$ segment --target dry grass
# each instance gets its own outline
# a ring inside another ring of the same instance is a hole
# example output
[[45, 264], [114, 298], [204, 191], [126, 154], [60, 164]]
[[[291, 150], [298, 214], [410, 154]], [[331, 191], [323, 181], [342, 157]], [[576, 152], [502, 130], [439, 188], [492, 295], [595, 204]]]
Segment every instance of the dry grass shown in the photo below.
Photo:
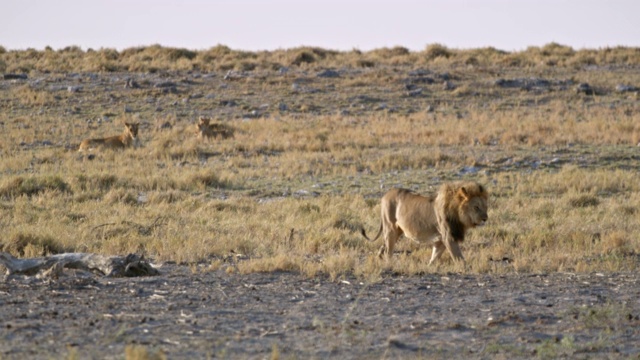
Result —
[[[27, 72], [43, 80], [0, 80], [0, 175], [0, 226], [5, 230], [0, 242], [3, 250], [21, 257], [75, 250], [116, 255], [136, 251], [161, 261], [210, 264], [234, 272], [293, 271], [312, 276], [323, 273], [335, 279], [349, 273], [374, 280], [387, 273], [414, 274], [451, 271], [485, 272], [614, 271], [638, 270], [640, 186], [637, 180], [640, 113], [635, 94], [611, 91], [619, 83], [640, 84], [637, 67], [637, 49], [575, 50], [555, 44], [516, 53], [507, 53], [492, 48], [461, 51], [434, 44], [415, 54], [402, 47], [342, 53], [312, 47], [256, 53], [237, 52], [222, 45], [202, 52], [153, 46], [133, 49], [85, 51], [72, 47], [56, 51], [0, 51], [0, 62], [7, 72]], [[379, 198], [390, 187], [401, 186], [429, 193], [441, 182], [463, 178], [484, 182], [492, 192], [489, 226], [472, 231], [462, 247], [468, 261], [465, 269], [445, 258], [437, 267], [425, 266], [432, 249], [402, 240], [391, 264], [379, 261], [374, 254], [381, 243], [370, 243], [360, 237], [358, 227], [378, 228]], [[124, 121], [140, 121], [141, 148], [83, 154], [76, 151], [81, 138], [119, 134]], [[588, 82], [602, 93], [590, 97], [562, 87], [527, 90], [495, 87], [496, 78], [516, 79], [534, 77]], [[192, 127], [199, 115], [210, 116], [234, 130], [234, 138], [197, 141]], [[175, 71], [167, 77], [177, 85], [175, 91], [153, 86], [166, 77], [155, 78], [154, 71]], [[445, 90], [440, 82], [422, 83], [425, 76], [437, 79], [447, 73], [457, 89]], [[344, 69], [339, 77], [327, 79], [309, 75], [328, 67]], [[236, 77], [204, 76], [194, 71], [240, 70]], [[424, 88], [420, 95], [408, 95], [407, 82]], [[584, 65], [616, 64], [607, 70], [587, 69]], [[123, 88], [129, 76], [138, 80], [139, 88]], [[418, 76], [407, 73], [427, 67], [431, 69]], [[292, 66], [290, 73], [279, 73], [280, 66]], [[54, 75], [37, 75], [42, 71], [62, 72]], [[86, 71], [118, 73], [93, 75]]]
[[49, 48], [42, 51], [34, 50], [0, 50], [0, 72], [14, 73], [87, 71], [92, 72], [155, 72], [167, 70], [180, 71], [237, 71], [276, 70], [282, 67], [333, 67], [346, 65], [364, 68], [404, 65], [424, 66], [431, 64], [446, 66], [502, 66], [527, 68], [541, 66], [549, 67], [564, 66], [577, 67], [581, 66], [618, 64], [633, 65], [640, 63], [640, 52], [638, 48], [623, 47], [575, 50], [571, 47], [555, 43], [550, 43], [541, 47], [530, 47], [523, 51], [508, 52], [492, 48], [462, 50], [449, 48], [441, 44], [430, 44], [422, 51], [413, 52], [401, 47], [376, 49], [365, 52], [357, 50], [342, 52], [310, 47], [254, 52], [240, 51], [221, 45], [204, 50], [164, 47], [157, 45], [130, 48], [119, 51], [110, 48], [90, 49], [84, 50], [74, 45], [57, 50]]

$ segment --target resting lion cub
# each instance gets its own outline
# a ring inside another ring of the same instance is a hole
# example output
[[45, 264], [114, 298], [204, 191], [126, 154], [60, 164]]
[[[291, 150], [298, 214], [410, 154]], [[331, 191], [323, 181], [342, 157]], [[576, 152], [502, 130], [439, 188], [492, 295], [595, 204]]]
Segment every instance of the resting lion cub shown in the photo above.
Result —
[[464, 260], [458, 244], [463, 241], [467, 230], [471, 228], [484, 225], [488, 218], [487, 213], [488, 193], [483, 186], [475, 182], [457, 182], [443, 184], [437, 193], [426, 197], [414, 193], [405, 189], [392, 189], [385, 194], [381, 201], [381, 223], [378, 233], [374, 239], [369, 240], [363, 227], [360, 232], [367, 240], [375, 241], [383, 232], [385, 242], [378, 252], [380, 258], [386, 252], [387, 260], [391, 259], [396, 242], [403, 233], [407, 237], [420, 242], [433, 242], [433, 251], [429, 265], [439, 258], [446, 248], [455, 261]]
[[94, 148], [111, 149], [123, 149], [132, 145], [137, 142], [138, 131], [139, 123], [125, 123], [125, 129], [121, 135], [104, 138], [92, 139], [86, 139], [82, 141], [79, 147], [79, 151], [89, 150]]
[[216, 138], [219, 136], [223, 139], [233, 137], [233, 129], [225, 125], [217, 123], [213, 124], [210, 124], [210, 119], [205, 117], [200, 117], [198, 122], [196, 125], [196, 134], [199, 140], [208, 140], [211, 138]]

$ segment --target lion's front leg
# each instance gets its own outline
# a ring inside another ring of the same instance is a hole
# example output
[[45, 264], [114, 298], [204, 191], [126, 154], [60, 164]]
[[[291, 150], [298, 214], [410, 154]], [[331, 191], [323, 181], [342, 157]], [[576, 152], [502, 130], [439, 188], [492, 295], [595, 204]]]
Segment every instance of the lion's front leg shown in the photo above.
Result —
[[458, 245], [457, 241], [454, 240], [448, 237], [447, 237], [442, 240], [446, 248], [454, 260], [455, 261], [464, 261], [464, 258]]

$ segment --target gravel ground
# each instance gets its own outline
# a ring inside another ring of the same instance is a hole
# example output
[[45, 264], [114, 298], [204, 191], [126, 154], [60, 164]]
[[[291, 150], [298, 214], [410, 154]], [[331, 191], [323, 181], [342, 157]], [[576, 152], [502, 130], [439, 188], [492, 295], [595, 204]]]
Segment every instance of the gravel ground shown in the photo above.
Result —
[[467, 275], [461, 274], [433, 274], [403, 278], [387, 273], [379, 282], [365, 283], [355, 278], [332, 281], [325, 277], [307, 278], [293, 273], [276, 273], [241, 275], [215, 271], [199, 271], [187, 266], [164, 264], [159, 277], [115, 278], [98, 277], [81, 271], [67, 270], [58, 280], [41, 280], [33, 277], [11, 276], [0, 282], [0, 310], [2, 314], [0, 359], [42, 359], [76, 357], [83, 359], [121, 359], [125, 357], [125, 348], [138, 346], [150, 355], [165, 355], [168, 359], [185, 358], [293, 358], [509, 358], [640, 358], [640, 275], [636, 273]]

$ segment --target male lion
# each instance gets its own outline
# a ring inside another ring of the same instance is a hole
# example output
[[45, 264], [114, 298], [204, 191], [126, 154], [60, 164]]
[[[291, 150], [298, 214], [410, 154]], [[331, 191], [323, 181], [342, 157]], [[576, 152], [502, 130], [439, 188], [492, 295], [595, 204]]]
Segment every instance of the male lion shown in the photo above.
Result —
[[223, 139], [233, 137], [233, 129], [223, 124], [218, 123], [210, 124], [210, 119], [205, 117], [200, 117], [198, 122], [196, 125], [196, 132], [198, 139], [203, 140], [207, 140], [211, 138], [216, 138], [219, 136]]
[[429, 266], [443, 254], [446, 248], [454, 260], [464, 260], [458, 244], [463, 241], [466, 231], [470, 228], [483, 225], [488, 220], [487, 211], [488, 193], [483, 186], [475, 182], [455, 182], [443, 184], [437, 193], [427, 197], [419, 195], [405, 189], [392, 189], [385, 194], [381, 201], [381, 225], [375, 238], [371, 240], [367, 237], [365, 230], [361, 229], [362, 235], [369, 241], [375, 241], [384, 232], [385, 243], [378, 253], [379, 258], [386, 252], [387, 260], [391, 259], [396, 241], [403, 234], [407, 237], [420, 242], [433, 241], [433, 250]]
[[139, 123], [125, 123], [125, 129], [121, 135], [104, 138], [94, 139], [86, 139], [82, 141], [79, 147], [79, 151], [89, 150], [97, 147], [109, 149], [123, 149], [130, 146], [138, 141], [137, 140]]

